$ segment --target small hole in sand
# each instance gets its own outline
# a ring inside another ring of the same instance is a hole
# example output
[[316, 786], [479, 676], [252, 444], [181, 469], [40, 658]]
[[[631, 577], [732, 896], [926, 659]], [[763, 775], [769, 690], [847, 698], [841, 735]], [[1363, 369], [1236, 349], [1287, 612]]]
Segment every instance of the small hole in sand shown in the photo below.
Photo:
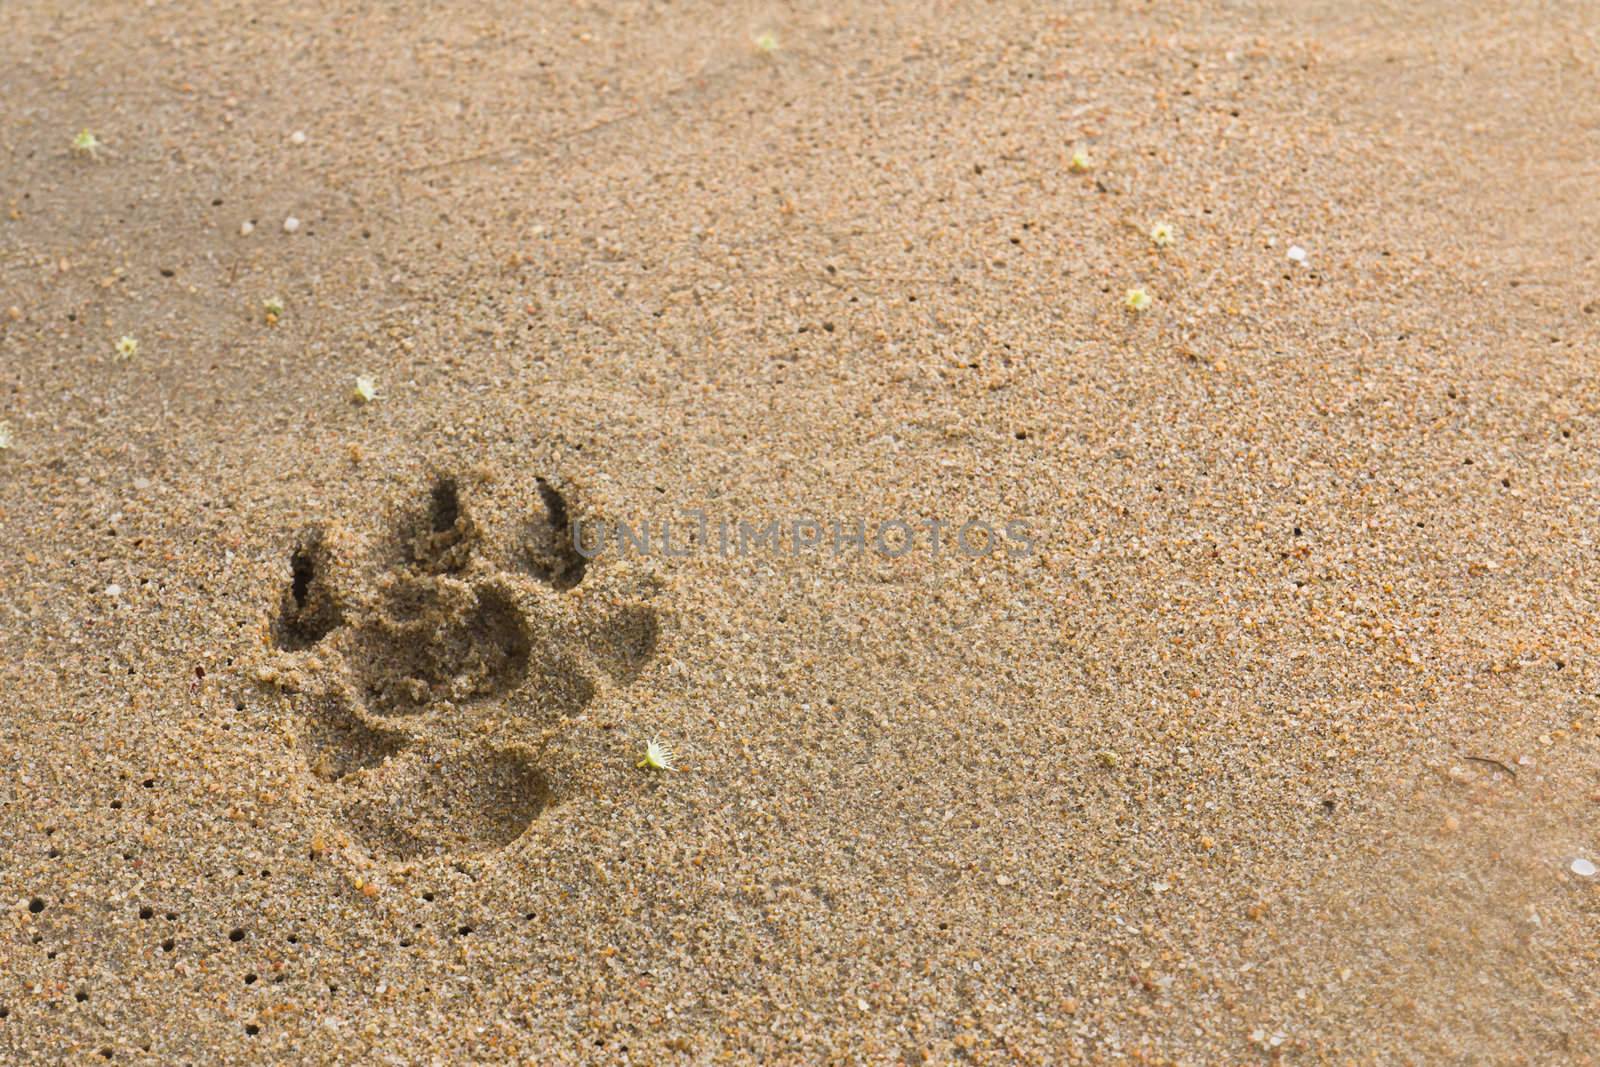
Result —
[[307, 601], [311, 583], [315, 576], [315, 564], [303, 547], [291, 556], [291, 595], [297, 606], [303, 609]]
[[245, 936], [245, 931], [241, 928], [235, 928], [229, 932], [229, 940], [236, 943], [242, 941]]

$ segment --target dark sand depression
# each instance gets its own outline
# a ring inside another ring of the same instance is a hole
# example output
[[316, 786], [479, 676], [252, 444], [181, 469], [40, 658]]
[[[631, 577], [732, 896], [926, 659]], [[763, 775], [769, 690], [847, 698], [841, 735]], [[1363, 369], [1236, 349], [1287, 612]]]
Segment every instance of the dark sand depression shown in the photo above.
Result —
[[[304, 6], [5, 4], [0, 17], [0, 693], [0, 1059], [6, 1062], [1583, 1063], [1600, 1060], [1600, 619], [1600, 259], [1600, 13], [1589, 3], [739, 4], [664, 3]], [[572, 522], [671, 529], [676, 551], [577, 551]], [[948, 538], [969, 520], [1027, 529], [1030, 551], [961, 552]], [[865, 526], [867, 546], [792, 543], [799, 518]], [[782, 539], [724, 553], [716, 530], [777, 521]], [[891, 521], [918, 532], [909, 551], [878, 552], [871, 533]], [[638, 766], [651, 738], [677, 751], [675, 771]]]

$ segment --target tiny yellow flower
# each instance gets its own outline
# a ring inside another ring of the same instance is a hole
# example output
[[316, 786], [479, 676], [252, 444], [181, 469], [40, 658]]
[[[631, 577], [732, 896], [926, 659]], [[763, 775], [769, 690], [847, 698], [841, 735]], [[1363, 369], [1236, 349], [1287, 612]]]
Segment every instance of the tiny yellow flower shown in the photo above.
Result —
[[9, 423], [0, 421], [0, 451], [5, 451], [13, 448], [13, 432]]
[[378, 396], [375, 378], [365, 375], [356, 377], [353, 392], [354, 399], [359, 403], [365, 404], [374, 401]]
[[92, 157], [97, 156], [102, 144], [89, 129], [83, 129], [73, 139], [72, 146], [75, 153]]
[[1126, 291], [1124, 302], [1126, 308], [1130, 311], [1137, 313], [1145, 311], [1152, 304], [1152, 297], [1141, 287], [1133, 287]]
[[756, 37], [753, 42], [758, 51], [764, 54], [772, 54], [780, 47], [776, 34], [770, 30], [763, 32]]
[[285, 308], [283, 301], [277, 297], [268, 297], [263, 302], [263, 308], [269, 324], [273, 323], [284, 314]]
[[638, 764], [639, 768], [649, 768], [653, 770], [677, 770], [675, 752], [665, 743], [652, 739], [647, 742], [644, 757]]
[[1070, 158], [1069, 167], [1073, 172], [1086, 172], [1092, 168], [1092, 162], [1086, 150], [1079, 148], [1074, 150]]
[[1174, 232], [1172, 226], [1165, 222], [1158, 222], [1151, 229], [1149, 233], [1150, 238], [1157, 247], [1166, 247], [1172, 244], [1174, 239]]
[[119, 360], [128, 360], [136, 356], [139, 350], [139, 341], [130, 335], [122, 335], [115, 344], [115, 352]]

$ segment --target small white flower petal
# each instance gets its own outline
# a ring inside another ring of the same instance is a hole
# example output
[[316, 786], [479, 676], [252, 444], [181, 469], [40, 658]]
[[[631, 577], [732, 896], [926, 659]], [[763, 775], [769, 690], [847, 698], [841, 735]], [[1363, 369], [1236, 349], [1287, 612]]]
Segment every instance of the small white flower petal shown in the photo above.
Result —
[[666, 743], [651, 739], [646, 744], [644, 757], [639, 763], [639, 767], [660, 770], [676, 770], [676, 758], [674, 752]]

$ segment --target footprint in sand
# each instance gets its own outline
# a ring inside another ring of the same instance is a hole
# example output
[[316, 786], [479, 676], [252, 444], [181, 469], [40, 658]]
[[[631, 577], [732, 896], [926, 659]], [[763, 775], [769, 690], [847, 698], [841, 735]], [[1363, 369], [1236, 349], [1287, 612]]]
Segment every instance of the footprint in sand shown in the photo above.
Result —
[[496, 538], [475, 520], [464, 479], [442, 475], [409, 518], [370, 545], [344, 526], [331, 525], [304, 533], [290, 555], [288, 583], [278, 596], [271, 638], [282, 654], [271, 676], [289, 692], [294, 707], [297, 739], [316, 793], [327, 796], [345, 827], [375, 856], [397, 860], [491, 852], [515, 841], [557, 796], [569, 774], [542, 762], [549, 743], [591, 702], [630, 683], [655, 655], [660, 626], [651, 579], [591, 568], [570, 542], [567, 498], [542, 478], [537, 483], [541, 512]]

